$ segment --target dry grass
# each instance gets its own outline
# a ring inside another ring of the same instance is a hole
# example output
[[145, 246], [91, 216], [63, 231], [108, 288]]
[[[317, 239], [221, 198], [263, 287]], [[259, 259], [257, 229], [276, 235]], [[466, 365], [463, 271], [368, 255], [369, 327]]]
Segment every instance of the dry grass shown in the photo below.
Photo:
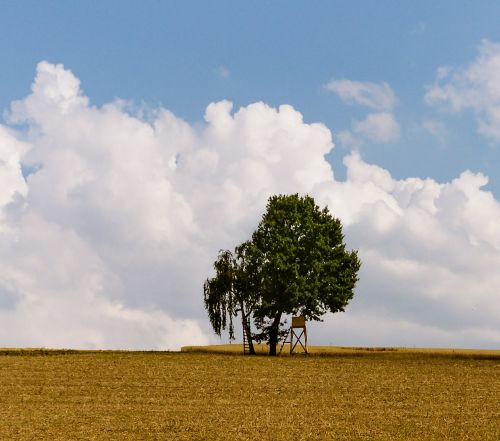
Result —
[[[329, 346], [308, 346], [309, 355], [316, 356], [332, 356], [336, 357], [345, 356], [361, 356], [386, 355], [390, 352], [392, 357], [421, 358], [431, 357], [448, 358], [466, 358], [479, 359], [500, 360], [500, 350], [462, 349], [434, 348], [409, 348], [387, 347], [351, 347]], [[186, 346], [182, 348], [182, 352], [215, 353], [231, 354], [235, 355], [243, 353], [243, 348], [241, 344], [223, 344], [221, 345], [197, 346]], [[267, 345], [258, 343], [255, 347], [257, 355], [266, 355], [269, 349]], [[289, 356], [289, 346], [287, 343], [283, 348], [281, 356]], [[297, 345], [296, 351], [300, 351], [300, 345]]]
[[459, 358], [446, 356], [400, 356], [404, 351], [386, 351], [350, 350], [357, 353], [349, 355], [346, 350], [338, 349], [343, 355], [278, 358], [232, 356], [210, 353], [161, 353], [26, 351], [0, 351], [0, 422], [0, 440], [313, 440], [499, 440], [500, 436], [499, 406], [500, 386], [500, 360], [496, 359]]

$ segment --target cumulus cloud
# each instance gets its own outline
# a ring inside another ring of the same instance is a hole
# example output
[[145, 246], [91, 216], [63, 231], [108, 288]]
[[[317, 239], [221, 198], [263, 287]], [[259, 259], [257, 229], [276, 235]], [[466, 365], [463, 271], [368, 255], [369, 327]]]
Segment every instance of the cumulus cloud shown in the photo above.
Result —
[[[411, 344], [424, 340], [430, 345], [465, 345], [494, 347], [499, 337], [500, 300], [496, 291], [500, 280], [495, 269], [500, 263], [500, 205], [489, 192], [481, 189], [488, 182], [485, 176], [466, 171], [450, 183], [441, 184], [429, 179], [412, 178], [401, 180], [393, 179], [388, 171], [376, 166], [364, 163], [357, 153], [344, 158], [348, 173], [347, 181], [324, 184], [317, 190], [318, 200], [326, 204], [344, 220], [349, 243], [359, 249], [363, 264], [358, 295], [351, 306], [352, 317], [339, 319], [333, 329], [342, 336], [342, 323], [369, 315], [380, 320], [380, 334], [390, 330], [396, 333], [393, 342]], [[370, 326], [356, 330], [370, 341], [379, 337], [370, 337]], [[412, 338], [411, 328], [422, 330]]]
[[388, 111], [392, 110], [396, 102], [396, 97], [391, 87], [385, 82], [379, 84], [368, 82], [359, 82], [346, 79], [340, 80], [333, 80], [326, 84], [325, 88], [330, 91], [338, 95], [344, 101], [350, 104], [354, 103], [365, 106], [381, 111]]
[[21, 157], [25, 154], [28, 149], [28, 145], [16, 138], [15, 133], [5, 127], [0, 125], [0, 160], [0, 194], [0, 232], [5, 225], [2, 221], [3, 212], [1, 209], [13, 201], [17, 197], [25, 196], [27, 192], [27, 186], [22, 174], [21, 163]]
[[[2, 222], [0, 226], [3, 256], [0, 267], [0, 290], [7, 306], [2, 315], [1, 340], [27, 345], [39, 342], [51, 346], [132, 347], [177, 347], [182, 343], [208, 342], [198, 320], [202, 317], [201, 287], [219, 248], [232, 246], [252, 230], [270, 193], [306, 191], [320, 181], [332, 179], [331, 167], [322, 158], [332, 147], [330, 131], [320, 124], [304, 124], [300, 114], [288, 105], [275, 109], [258, 102], [232, 114], [232, 104], [226, 101], [210, 104], [205, 113], [206, 126], [198, 131], [165, 109], [157, 110], [151, 124], [130, 112], [130, 107], [120, 101], [93, 108], [80, 89], [78, 78], [62, 66], [41, 62], [38, 67], [31, 95], [12, 104], [9, 123], [26, 125], [28, 129], [17, 131], [2, 126], [0, 146]], [[23, 179], [20, 164], [35, 171]], [[23, 324], [27, 316], [43, 334]]]
[[[71, 347], [170, 348], [213, 341], [201, 302], [203, 280], [211, 274], [211, 266], [219, 248], [231, 248], [247, 238], [255, 227], [271, 194], [297, 192], [311, 194], [343, 221], [349, 246], [359, 248], [363, 265], [359, 289], [347, 313], [330, 317], [325, 325], [317, 328], [315, 343], [338, 343], [391, 345], [404, 340], [413, 345], [498, 346], [500, 304], [496, 291], [500, 281], [494, 272], [500, 263], [500, 205], [492, 195], [482, 189], [488, 178], [467, 171], [449, 184], [417, 179], [395, 180], [387, 170], [365, 163], [357, 153], [346, 156], [347, 181], [337, 181], [325, 157], [333, 147], [330, 131], [322, 124], [305, 124], [300, 113], [287, 104], [275, 109], [261, 102], [234, 111], [229, 101], [208, 104], [203, 127], [193, 126], [163, 108], [157, 109], [147, 121], [127, 103], [118, 101], [96, 108], [81, 91], [78, 79], [61, 65], [40, 62], [30, 96], [12, 104], [8, 124], [0, 127], [0, 335], [1, 345]], [[22, 170], [31, 170], [24, 180]]]
[[429, 86], [424, 98], [429, 105], [441, 105], [453, 112], [458, 112], [468, 109], [472, 110], [476, 115], [478, 124], [478, 132], [496, 141], [500, 140], [500, 44], [491, 42], [484, 39], [479, 46], [478, 55], [474, 61], [467, 66], [454, 68], [449, 66], [445, 66], [438, 69], [434, 84]]

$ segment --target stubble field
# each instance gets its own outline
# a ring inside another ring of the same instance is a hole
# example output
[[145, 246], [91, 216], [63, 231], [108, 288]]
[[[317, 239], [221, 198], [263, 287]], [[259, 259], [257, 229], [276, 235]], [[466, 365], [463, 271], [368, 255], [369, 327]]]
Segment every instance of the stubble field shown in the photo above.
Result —
[[498, 352], [477, 354], [408, 352], [383, 350], [371, 351], [351, 350], [324, 356], [270, 358], [194, 352], [172, 353], [150, 352], [81, 352], [0, 350], [0, 440], [467, 440], [498, 441], [500, 437], [500, 356]]

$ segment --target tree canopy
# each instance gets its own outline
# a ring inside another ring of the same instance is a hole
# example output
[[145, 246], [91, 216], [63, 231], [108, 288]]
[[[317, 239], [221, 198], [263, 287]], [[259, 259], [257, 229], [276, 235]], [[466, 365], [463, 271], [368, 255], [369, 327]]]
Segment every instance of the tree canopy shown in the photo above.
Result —
[[[235, 249], [234, 253], [221, 251], [215, 264], [216, 276], [204, 282], [205, 305], [214, 331], [219, 335], [223, 329], [229, 328], [230, 339], [234, 337], [233, 318], [241, 311], [243, 319], [243, 325], [249, 341], [268, 341], [269, 353], [275, 355], [278, 341], [285, 331], [281, 329], [284, 316], [289, 314], [302, 315], [308, 320], [320, 320], [325, 313], [343, 311], [353, 296], [360, 264], [356, 251], [346, 251], [341, 222], [330, 214], [327, 208], [319, 209], [312, 197], [294, 194], [273, 196], [268, 200], [266, 211], [251, 238]], [[252, 333], [245, 327], [251, 317], [256, 331]]]

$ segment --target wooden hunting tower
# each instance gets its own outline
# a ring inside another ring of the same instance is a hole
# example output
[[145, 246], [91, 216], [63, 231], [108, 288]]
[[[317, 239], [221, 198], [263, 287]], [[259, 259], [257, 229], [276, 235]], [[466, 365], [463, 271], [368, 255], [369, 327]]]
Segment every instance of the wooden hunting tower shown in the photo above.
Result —
[[[291, 326], [286, 335], [279, 352], [281, 354], [284, 345], [288, 343], [290, 346], [290, 355], [294, 354], [296, 347], [299, 343], [302, 348], [304, 354], [308, 355], [307, 344], [307, 335], [306, 322], [305, 317], [301, 316], [292, 317]], [[287, 340], [289, 336], [289, 342]]]

